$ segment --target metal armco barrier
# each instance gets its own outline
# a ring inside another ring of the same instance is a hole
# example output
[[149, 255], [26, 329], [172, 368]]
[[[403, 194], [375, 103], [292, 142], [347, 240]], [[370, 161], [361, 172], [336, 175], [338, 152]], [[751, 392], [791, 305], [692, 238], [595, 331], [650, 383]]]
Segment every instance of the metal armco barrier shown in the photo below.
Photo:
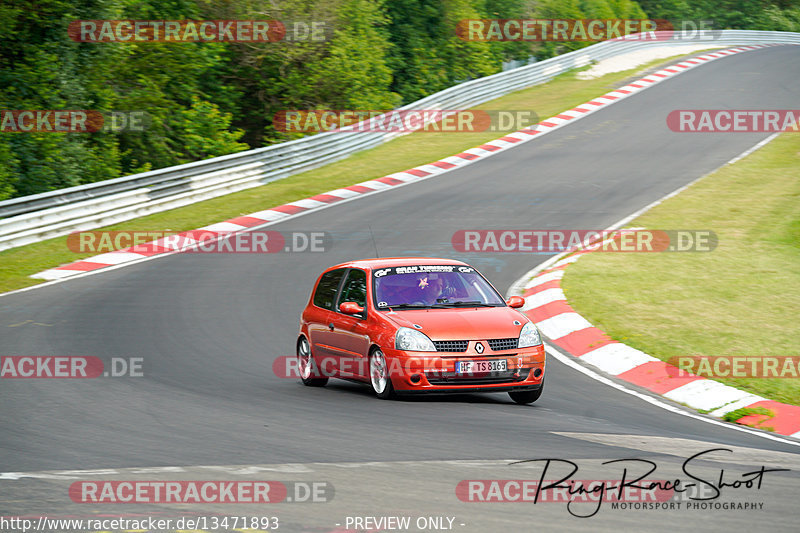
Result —
[[[377, 146], [399, 134], [375, 132], [343, 133], [332, 132], [316, 134], [297, 140], [211, 159], [0, 202], [0, 251], [79, 231], [101, 227], [153, 213], [167, 210], [261, 185], [344, 158], [356, 152]], [[545, 82], [562, 73], [601, 60], [648, 47], [708, 44], [708, 48], [761, 44], [800, 44], [800, 33], [763, 31], [724, 30], [707, 39], [691, 38], [677, 33], [667, 40], [633, 39], [606, 41], [536, 63], [459, 84], [407, 105], [400, 109], [465, 109], [518, 90]]]

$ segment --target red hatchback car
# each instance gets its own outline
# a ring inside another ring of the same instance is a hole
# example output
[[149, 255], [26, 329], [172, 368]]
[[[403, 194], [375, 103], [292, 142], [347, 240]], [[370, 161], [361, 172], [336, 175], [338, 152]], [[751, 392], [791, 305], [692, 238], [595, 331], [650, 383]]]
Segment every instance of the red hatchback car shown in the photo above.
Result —
[[506, 301], [476, 269], [460, 261], [432, 258], [388, 258], [353, 261], [331, 267], [320, 276], [302, 315], [297, 346], [298, 365], [302, 381], [307, 386], [324, 386], [330, 377], [370, 383], [378, 398], [388, 398], [396, 394], [477, 392], [507, 392], [515, 403], [528, 404], [537, 400], [544, 390], [545, 352], [537, 327], [518, 309], [524, 304], [523, 298], [515, 296]]

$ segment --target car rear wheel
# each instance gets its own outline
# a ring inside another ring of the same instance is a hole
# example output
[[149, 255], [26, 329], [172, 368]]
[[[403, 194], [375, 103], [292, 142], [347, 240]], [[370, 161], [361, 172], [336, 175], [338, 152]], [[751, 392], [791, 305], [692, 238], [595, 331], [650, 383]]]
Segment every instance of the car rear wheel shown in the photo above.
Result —
[[516, 403], [522, 405], [527, 405], [533, 403], [539, 399], [542, 394], [544, 386], [544, 383], [542, 383], [541, 387], [535, 390], [519, 391], [512, 391], [508, 393], [511, 399]]
[[370, 355], [370, 362], [369, 366], [370, 374], [370, 383], [377, 397], [381, 399], [388, 399], [394, 396], [394, 392], [391, 380], [389, 376], [388, 367], [385, 357], [381, 350], [376, 348]]
[[298, 368], [302, 383], [307, 386], [314, 386], [318, 387], [326, 385], [328, 381], [328, 377], [317, 377], [318, 368], [313, 358], [308, 341], [304, 336], [299, 341], [297, 346]]

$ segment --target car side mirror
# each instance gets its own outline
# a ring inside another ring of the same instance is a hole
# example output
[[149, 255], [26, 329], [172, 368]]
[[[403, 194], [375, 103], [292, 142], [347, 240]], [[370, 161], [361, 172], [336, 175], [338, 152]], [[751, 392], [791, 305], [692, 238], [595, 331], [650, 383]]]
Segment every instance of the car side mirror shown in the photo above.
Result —
[[524, 306], [525, 302], [524, 298], [520, 296], [511, 296], [506, 302], [509, 307], [514, 308], [520, 308]]
[[355, 315], [360, 314], [364, 312], [364, 307], [358, 305], [357, 303], [348, 301], [349, 302], [344, 302], [340, 304], [339, 309], [342, 313], [350, 315]]

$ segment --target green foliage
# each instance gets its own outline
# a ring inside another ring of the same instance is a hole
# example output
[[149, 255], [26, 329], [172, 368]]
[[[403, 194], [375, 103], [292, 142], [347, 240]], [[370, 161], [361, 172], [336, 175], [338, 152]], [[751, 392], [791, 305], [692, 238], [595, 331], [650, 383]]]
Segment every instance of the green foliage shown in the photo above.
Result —
[[764, 421], [774, 417], [775, 413], [772, 411], [763, 407], [757, 407], [753, 408], [742, 408], [731, 411], [722, 416], [724, 420], [730, 422], [735, 423], [742, 418], [751, 415], [762, 415], [767, 417]]
[[[4, 39], [0, 41], [0, 109], [103, 109], [109, 95], [101, 80], [92, 75], [93, 68], [106, 69], [114, 60], [114, 51], [103, 47], [90, 49], [69, 40], [65, 35], [69, 21], [83, 17], [89, 8], [97, 4], [97, 12], [112, 19], [113, 12], [106, 10], [102, 2], [44, 0], [37, 3], [35, 9], [23, 2], [7, 2], [0, 9], [0, 14], [7, 26]], [[15, 196], [35, 193], [118, 176], [121, 171], [119, 152], [108, 134], [87, 135], [60, 133], [2, 133], [4, 145], [11, 153], [0, 156], [3, 160], [2, 195], [13, 189]]]
[[689, 0], [639, 0], [638, 3], [641, 7], [648, 15], [651, 19], [663, 19], [673, 21], [696, 18], [695, 8], [691, 6]]
[[638, 3], [650, 18], [665, 19], [675, 22], [683, 20], [698, 20], [712, 21], [711, 27], [715, 29], [742, 29], [784, 31], [800, 31], [800, 6], [796, 0], [695, 0], [691, 2], [687, 0], [639, 0]]
[[403, 97], [405, 104], [463, 81], [497, 72], [500, 66], [491, 52], [490, 43], [466, 41], [458, 37], [455, 30], [459, 20], [482, 18], [474, 0], [443, 0], [439, 2], [431, 2], [424, 0], [391, 0], [385, 3], [389, 20], [389, 38], [392, 44], [389, 60], [394, 76], [392, 88]]
[[759, 21], [760, 29], [766, 29], [780, 31], [800, 32], [800, 6], [796, 6], [788, 9], [781, 9], [777, 6], [768, 6], [764, 11]]
[[579, 3], [580, 9], [586, 18], [591, 18], [604, 19], [615, 18], [615, 11], [609, 4], [609, 0], [581, 0]]
[[325, 28], [326, 40], [302, 39], [288, 39], [275, 43], [231, 44], [225, 52], [227, 64], [224, 70], [226, 77], [241, 92], [235, 108], [228, 108], [236, 115], [233, 125], [246, 131], [244, 141], [254, 147], [290, 139], [296, 136], [276, 131], [271, 124], [276, 112], [289, 109], [390, 109], [399, 105], [399, 96], [390, 90], [392, 73], [386, 62], [389, 46], [386, 27], [388, 20], [384, 13], [382, 3], [368, 0], [291, 0], [268, 6], [258, 3], [239, 2], [235, 6], [220, 0], [204, 4], [204, 14], [210, 18], [273, 19], [286, 21], [288, 36], [294, 35], [295, 22], [306, 23], [312, 20]]
[[642, 19], [647, 18], [647, 15], [640, 5], [640, 4], [632, 0], [608, 0], [609, 5], [615, 14], [615, 16], [619, 18]]
[[[647, 15], [637, 2], [630, 0], [543, 0], [538, 2], [534, 14], [536, 18], [552, 19], [646, 19]], [[574, 41], [570, 42], [542, 42], [539, 54], [540, 58], [545, 58], [575, 50], [588, 46], [595, 43], [586, 41]]]
[[231, 114], [221, 112], [216, 104], [200, 100], [197, 96], [192, 98], [191, 108], [179, 110], [176, 117], [170, 121], [174, 134], [170, 141], [175, 153], [180, 155], [179, 163], [184, 163], [213, 157], [223, 154], [233, 153], [248, 149], [248, 144], [237, 142], [245, 132], [241, 130], [229, 131], [231, 120]]
[[[515, 0], [486, 0], [483, 14], [485, 18], [508, 19], [526, 19], [534, 17], [534, 2]], [[524, 60], [536, 55], [537, 44], [521, 41], [511, 41], [509, 42], [489, 42], [489, 47], [498, 62], [513, 60]]]
[[14, 182], [14, 178], [19, 162], [14, 156], [6, 137], [0, 136], [0, 200], [6, 199], [12, 197], [15, 191]]
[[380, 4], [369, 0], [343, 0], [337, 11], [337, 22], [332, 39], [325, 55], [315, 64], [309, 66], [309, 83], [315, 98], [321, 103], [332, 102], [344, 108], [367, 109], [392, 108], [398, 101], [397, 96], [388, 90], [393, 76], [384, 59], [389, 47], [384, 30], [387, 20], [380, 10]]
[[[0, 8], [0, 14], [9, 25], [8, 38], [0, 41], [0, 109], [85, 109], [108, 113], [112, 111], [145, 111], [151, 118], [148, 131], [80, 133], [3, 133], [3, 142], [14, 156], [4, 168], [0, 189], [6, 195], [11, 185], [15, 197], [108, 179], [140, 170], [144, 166], [163, 167], [192, 159], [190, 154], [183, 154], [172, 146], [181, 138], [172, 128], [173, 117], [191, 106], [194, 98], [202, 96], [213, 71], [221, 62], [220, 52], [223, 45], [186, 43], [175, 44], [149, 43], [98, 44], [74, 42], [68, 38], [67, 27], [71, 21], [83, 19], [173, 19], [196, 18], [199, 14], [193, 1], [79, 0], [74, 2], [44, 0], [33, 6], [23, 2], [9, 3]], [[212, 154], [198, 148], [203, 157], [228, 153], [230, 142], [208, 142], [204, 149], [223, 149]]]

